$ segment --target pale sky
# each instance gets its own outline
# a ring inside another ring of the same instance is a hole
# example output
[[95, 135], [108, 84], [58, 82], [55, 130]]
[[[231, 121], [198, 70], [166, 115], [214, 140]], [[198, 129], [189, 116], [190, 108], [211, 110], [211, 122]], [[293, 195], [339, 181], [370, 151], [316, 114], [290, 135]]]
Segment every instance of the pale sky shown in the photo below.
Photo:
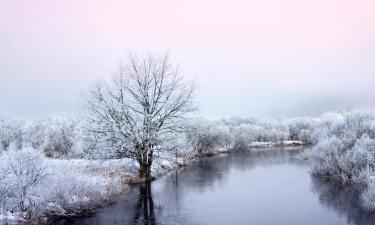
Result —
[[0, 113], [39, 117], [58, 112], [80, 111], [83, 94], [94, 81], [108, 78], [129, 51], [148, 51], [158, 53], [169, 52], [172, 60], [181, 65], [183, 74], [190, 79], [197, 78], [199, 86], [197, 94], [201, 115], [209, 117], [247, 116], [274, 117], [316, 115], [324, 111], [360, 107], [373, 107], [375, 103], [375, 1], [371, 0], [187, 0], [63, 0], [0, 0]]

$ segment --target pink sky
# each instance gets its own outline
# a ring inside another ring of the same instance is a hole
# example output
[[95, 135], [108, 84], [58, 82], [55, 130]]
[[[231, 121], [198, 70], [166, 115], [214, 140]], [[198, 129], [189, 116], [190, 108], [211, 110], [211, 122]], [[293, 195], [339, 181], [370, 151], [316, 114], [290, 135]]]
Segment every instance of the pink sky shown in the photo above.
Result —
[[4, 112], [34, 114], [75, 109], [82, 91], [94, 80], [108, 76], [128, 50], [161, 52], [169, 51], [172, 57], [182, 65], [183, 71], [188, 77], [197, 77], [201, 87], [198, 94], [201, 104], [202, 114], [210, 116], [249, 115], [273, 115], [278, 112], [288, 114], [305, 113], [291, 110], [299, 105], [305, 105], [317, 98], [339, 99], [350, 104], [364, 100], [370, 103], [373, 99], [366, 96], [375, 95], [375, 62], [375, 0], [267, 0], [257, 1], [223, 0], [191, 1], [165, 0], [104, 1], [94, 0], [36, 1], [0, 0], [0, 107]]

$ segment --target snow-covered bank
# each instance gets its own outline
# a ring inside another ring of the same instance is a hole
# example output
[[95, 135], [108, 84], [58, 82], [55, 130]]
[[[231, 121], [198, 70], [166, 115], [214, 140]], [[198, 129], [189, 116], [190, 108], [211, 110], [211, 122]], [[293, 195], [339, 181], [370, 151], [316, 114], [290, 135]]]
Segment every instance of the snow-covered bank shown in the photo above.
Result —
[[261, 148], [278, 147], [287, 147], [302, 146], [306, 145], [304, 142], [300, 141], [281, 141], [277, 142], [253, 142], [249, 144], [249, 147], [252, 148]]
[[126, 180], [133, 176], [130, 168], [126, 160], [99, 161], [85, 160], [66, 160], [48, 159], [33, 150], [23, 150], [16, 152], [8, 152], [2, 155], [0, 159], [1, 168], [0, 173], [1, 184], [0, 189], [1, 199], [0, 224], [14, 223], [25, 220], [44, 222], [46, 216], [59, 215], [75, 215], [98, 206], [111, 199], [123, 191], [127, 189]]
[[[65, 159], [53, 159], [47, 158], [34, 150], [27, 149], [15, 152], [10, 151], [0, 156], [0, 190], [1, 198], [0, 202], [1, 206], [0, 211], [0, 224], [16, 224], [26, 222], [44, 223], [48, 217], [59, 216], [72, 216], [81, 214], [90, 211], [115, 199], [115, 197], [127, 190], [130, 184], [139, 182], [136, 161], [124, 159], [100, 160], [74, 159], [69, 160]], [[163, 159], [157, 159], [152, 168], [154, 176], [158, 176], [170, 170], [185, 164], [184, 158], [176, 158], [164, 156]]]

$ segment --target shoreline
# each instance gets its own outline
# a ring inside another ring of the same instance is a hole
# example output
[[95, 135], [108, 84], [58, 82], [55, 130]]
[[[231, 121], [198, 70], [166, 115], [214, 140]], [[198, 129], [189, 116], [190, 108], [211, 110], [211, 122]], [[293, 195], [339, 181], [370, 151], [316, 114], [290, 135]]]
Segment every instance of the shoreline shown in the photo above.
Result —
[[[152, 182], [164, 176], [170, 172], [174, 171], [181, 168], [190, 166], [190, 163], [208, 158], [214, 157], [223, 155], [231, 154], [238, 150], [228, 148], [218, 148], [208, 152], [197, 154], [192, 157], [184, 159], [182, 158], [178, 158], [177, 163], [174, 167], [167, 168], [160, 172], [160, 171], [154, 176], [150, 180], [144, 181], [139, 178], [135, 176], [130, 177], [124, 184], [129, 186], [130, 189], [137, 186], [141, 185], [146, 182]], [[301, 145], [289, 144], [271, 143], [271, 145], [264, 145], [261, 147], [251, 147], [245, 151], [262, 151], [277, 150], [273, 148], [282, 148], [282, 150], [297, 150], [305, 147], [308, 145], [300, 144]], [[105, 207], [117, 201], [115, 200], [109, 200], [107, 203], [99, 205], [100, 206], [95, 207], [91, 210], [85, 212], [81, 214], [70, 216], [59, 215], [58, 217], [55, 217], [52, 219], [61, 218], [84, 217], [95, 213], [95, 209], [96, 210], [100, 208]], [[128, 188], [121, 193], [118, 194], [121, 195], [128, 193]], [[48, 218], [49, 221], [52, 218]], [[114, 198], [117, 196], [113, 196]]]
[[[115, 203], [118, 196], [126, 194], [130, 188], [140, 185], [146, 182], [151, 182], [165, 175], [170, 172], [180, 168], [189, 166], [191, 162], [221, 155], [225, 155], [233, 153], [236, 151], [244, 151], [231, 148], [217, 148], [206, 152], [193, 155], [195, 156], [185, 158], [179, 157], [175, 160], [161, 160], [155, 167], [156, 169], [155, 174], [151, 180], [140, 180], [132, 170], [119, 171], [116, 173], [105, 171], [94, 171], [100, 169], [100, 165], [108, 164], [111, 160], [86, 160], [76, 159], [72, 160], [60, 159], [47, 159], [51, 161], [57, 161], [61, 163], [69, 163], [71, 168], [77, 167], [82, 167], [84, 172], [93, 176], [100, 176], [108, 179], [113, 176], [117, 176], [121, 185], [119, 186], [115, 186], [116, 190], [111, 193], [107, 193], [106, 197], [98, 199], [95, 203], [82, 206], [82, 208], [69, 210], [61, 214], [56, 213], [41, 215], [32, 219], [28, 220], [12, 218], [12, 214], [9, 221], [4, 219], [4, 224], [51, 224], [51, 222], [64, 218], [72, 218], [85, 217], [94, 214], [99, 209]], [[274, 150], [274, 148], [280, 148], [287, 151], [305, 147], [307, 145], [296, 145], [293, 141], [289, 144], [285, 144], [265, 142], [263, 143], [257, 142], [256, 145], [251, 145], [246, 151], [263, 151]], [[121, 164], [121, 161], [125, 161], [127, 160], [115, 160], [114, 162]]]

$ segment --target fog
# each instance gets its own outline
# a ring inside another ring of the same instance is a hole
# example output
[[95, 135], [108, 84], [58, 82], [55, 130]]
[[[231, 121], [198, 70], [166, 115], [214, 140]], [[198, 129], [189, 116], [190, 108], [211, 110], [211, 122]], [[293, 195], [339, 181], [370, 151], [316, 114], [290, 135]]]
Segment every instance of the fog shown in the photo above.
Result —
[[92, 83], [99, 79], [108, 79], [121, 60], [125, 58], [128, 51], [143, 52], [169, 53], [173, 61], [180, 65], [182, 73], [190, 79], [196, 79], [199, 86], [196, 94], [200, 115], [214, 118], [233, 116], [281, 117], [315, 115], [328, 110], [342, 110], [358, 107], [372, 108], [375, 98], [374, 65], [375, 49], [375, 16], [372, 11], [375, 3], [369, 0], [357, 1], [327, 0], [311, 1], [307, 0], [219, 1], [154, 1], [76, 1], [70, 0], [58, 3], [49, 1], [20, 1], [2, 0], [0, 11], [0, 113], [39, 117], [58, 112], [79, 112], [82, 106], [83, 96]]

